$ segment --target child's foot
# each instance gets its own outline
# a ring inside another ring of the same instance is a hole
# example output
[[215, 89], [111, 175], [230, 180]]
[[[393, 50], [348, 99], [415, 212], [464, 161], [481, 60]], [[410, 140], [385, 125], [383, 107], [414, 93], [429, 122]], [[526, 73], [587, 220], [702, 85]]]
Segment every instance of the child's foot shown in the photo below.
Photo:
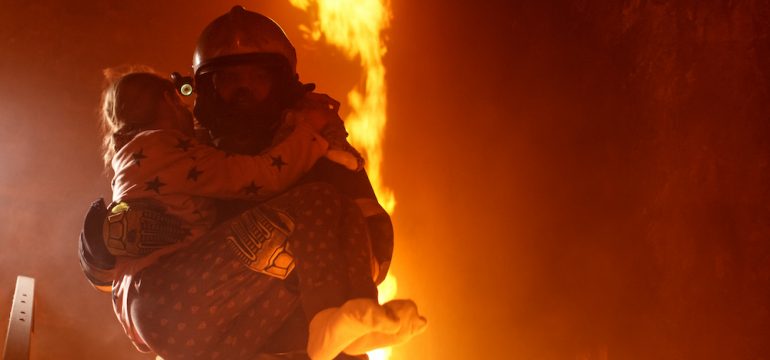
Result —
[[425, 331], [427, 327], [427, 321], [424, 317], [419, 315], [416, 304], [411, 300], [394, 300], [382, 305], [386, 308], [393, 312], [399, 319], [400, 327], [396, 333], [372, 332], [362, 336], [344, 349], [344, 352], [351, 355], [356, 355], [363, 354], [369, 351], [384, 347], [398, 345], [406, 342]]
[[308, 356], [313, 360], [331, 360], [357, 339], [367, 334], [374, 332], [389, 334], [394, 334], [400, 330], [401, 324], [390, 309], [378, 304], [376, 300], [363, 298], [349, 300], [341, 306], [323, 310], [314, 316], [309, 325], [309, 336], [307, 348]]
[[352, 171], [360, 171], [363, 167], [363, 161], [351, 153], [347, 151], [335, 149], [331, 149], [327, 151], [326, 157], [332, 161], [340, 164]]

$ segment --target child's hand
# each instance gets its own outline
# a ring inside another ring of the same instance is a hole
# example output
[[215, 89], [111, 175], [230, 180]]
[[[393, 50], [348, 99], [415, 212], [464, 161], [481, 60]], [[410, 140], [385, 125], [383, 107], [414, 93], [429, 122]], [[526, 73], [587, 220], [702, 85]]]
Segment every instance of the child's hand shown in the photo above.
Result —
[[337, 113], [340, 103], [325, 94], [313, 93], [308, 93], [303, 99], [298, 102], [296, 111], [298, 115], [297, 119], [306, 122], [317, 132], [329, 142], [329, 150], [326, 157], [335, 162], [340, 164], [353, 171], [359, 171], [363, 169], [364, 165], [364, 159], [347, 141], [348, 134], [342, 120]]
[[334, 111], [336, 113], [339, 109], [340, 103], [326, 94], [312, 92], [306, 94], [304, 98], [299, 101], [298, 104], [300, 108], [309, 108], [326, 109]]
[[313, 93], [308, 93], [303, 99], [298, 102], [296, 111], [301, 114], [301, 118], [317, 132], [321, 132], [331, 122], [339, 118], [337, 113], [340, 103], [325, 94]]
[[326, 127], [329, 122], [336, 117], [336, 113], [334, 113], [328, 110], [312, 109], [301, 109], [298, 111], [305, 123], [311, 126], [313, 130], [319, 133]]

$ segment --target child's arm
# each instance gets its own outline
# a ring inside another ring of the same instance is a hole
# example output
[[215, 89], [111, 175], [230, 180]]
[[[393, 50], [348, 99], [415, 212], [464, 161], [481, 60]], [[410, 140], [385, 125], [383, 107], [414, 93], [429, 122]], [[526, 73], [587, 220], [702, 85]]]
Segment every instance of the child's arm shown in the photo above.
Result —
[[208, 147], [203, 147], [197, 157], [197, 166], [200, 166], [199, 171], [211, 170], [208, 177], [200, 175], [201, 183], [197, 185], [198, 195], [211, 196], [221, 190], [227, 190], [220, 196], [227, 197], [249, 198], [254, 197], [262, 198], [272, 196], [286, 189], [297, 181], [303, 175], [310, 170], [318, 159], [326, 154], [328, 147], [328, 142], [306, 125], [298, 124], [293, 131], [285, 140], [261, 154], [254, 156], [230, 154]]
[[120, 195], [113, 198], [122, 198], [177, 194], [222, 198], [239, 198], [260, 199], [269, 197], [288, 188], [310, 169], [318, 159], [326, 154], [329, 143], [305, 124], [298, 124], [294, 130], [280, 143], [262, 154], [253, 156], [227, 153], [209, 146], [200, 144], [195, 140], [175, 131], [163, 130], [146, 132], [138, 135], [117, 154], [113, 166], [116, 170], [114, 191]]
[[334, 162], [338, 163], [353, 171], [361, 171], [364, 167], [364, 159], [356, 149], [347, 141], [348, 133], [344, 125], [343, 120], [338, 116], [339, 102], [324, 94], [311, 93], [306, 96], [306, 98], [299, 102], [296, 109], [288, 111], [284, 121], [284, 127], [289, 128], [294, 124], [302, 122], [307, 122], [315, 116], [326, 117], [328, 120], [325, 125], [320, 129], [319, 133], [329, 144], [329, 148], [326, 157]]

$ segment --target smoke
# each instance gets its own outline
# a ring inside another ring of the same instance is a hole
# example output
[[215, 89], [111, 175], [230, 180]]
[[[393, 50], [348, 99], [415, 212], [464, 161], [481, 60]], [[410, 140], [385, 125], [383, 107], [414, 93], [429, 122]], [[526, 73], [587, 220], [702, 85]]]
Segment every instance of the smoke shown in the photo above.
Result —
[[[768, 242], [768, 63], [769, 6], [763, 1], [706, 2], [627, 1], [617, 3], [475, 2], [393, 1], [387, 53], [388, 122], [384, 148], [383, 181], [397, 193], [395, 268], [401, 294], [415, 299], [431, 323], [428, 332], [394, 351], [394, 359], [615, 358], [756, 358], [767, 354]], [[187, 70], [196, 37], [209, 21], [228, 10], [232, 4], [204, 2], [102, 2], [81, 6], [53, 1], [14, 3], [0, 15], [0, 208], [0, 310], [9, 308], [16, 274], [36, 277], [39, 315], [33, 345], [33, 359], [147, 358], [134, 351], [111, 313], [109, 297], [90, 288], [78, 268], [75, 242], [86, 207], [97, 196], [108, 196], [108, 180], [101, 175], [96, 116], [102, 69], [122, 64], [146, 64], [165, 72]], [[361, 78], [357, 65], [325, 48], [302, 41], [297, 28], [303, 15], [288, 4], [243, 4], [276, 17], [298, 47], [301, 79], [319, 84], [319, 90], [339, 99]]]

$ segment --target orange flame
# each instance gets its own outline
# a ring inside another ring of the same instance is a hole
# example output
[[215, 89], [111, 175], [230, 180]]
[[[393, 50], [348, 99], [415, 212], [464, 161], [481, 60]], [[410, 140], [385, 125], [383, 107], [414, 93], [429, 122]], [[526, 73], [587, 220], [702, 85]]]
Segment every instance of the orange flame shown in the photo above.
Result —
[[[323, 40], [341, 50], [349, 59], [358, 59], [363, 71], [363, 89], [359, 87], [352, 89], [348, 94], [348, 102], [352, 110], [345, 120], [346, 126], [350, 134], [350, 142], [366, 157], [366, 169], [378, 199], [387, 212], [392, 214], [396, 204], [392, 191], [384, 186], [381, 179], [382, 143], [386, 122], [386, 95], [385, 68], [382, 60], [386, 50], [381, 34], [389, 25], [391, 15], [388, 0], [289, 0], [292, 5], [307, 12], [311, 10], [316, 16], [310, 27], [304, 26], [300, 28], [315, 41]], [[389, 275], [379, 287], [381, 304], [395, 297], [397, 287], [395, 278]], [[368, 353], [371, 360], [385, 360], [390, 358], [390, 348], [376, 350]]]
[[345, 120], [350, 136], [350, 142], [364, 154], [367, 160], [366, 168], [379, 201], [388, 212], [392, 212], [395, 206], [395, 200], [392, 191], [382, 185], [381, 175], [382, 153], [381, 147], [386, 121], [386, 93], [385, 70], [382, 59], [386, 51], [381, 35], [382, 31], [389, 25], [390, 15], [389, 6], [381, 0], [289, 0], [293, 6], [308, 11], [313, 3], [317, 6], [312, 8], [318, 17], [311, 26], [302, 28], [313, 40], [318, 41], [323, 37], [327, 43], [335, 46], [351, 59], [358, 58], [364, 72], [364, 89], [356, 88], [348, 92], [348, 101], [352, 111]]

